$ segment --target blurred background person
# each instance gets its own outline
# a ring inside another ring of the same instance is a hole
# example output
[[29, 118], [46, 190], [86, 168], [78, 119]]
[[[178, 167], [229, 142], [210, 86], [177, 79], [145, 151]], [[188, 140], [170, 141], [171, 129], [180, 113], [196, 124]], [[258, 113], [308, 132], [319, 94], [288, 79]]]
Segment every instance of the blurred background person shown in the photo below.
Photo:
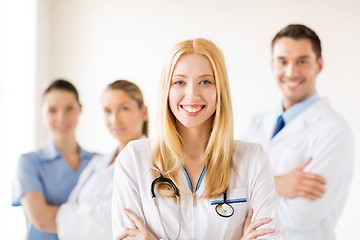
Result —
[[118, 142], [118, 146], [113, 153], [105, 156], [99, 156], [91, 162], [81, 175], [78, 183], [70, 195], [69, 199], [66, 203], [61, 205], [57, 215], [56, 220], [58, 235], [61, 240], [112, 240], [111, 221], [111, 206], [113, 183], [114, 161], [119, 153], [130, 141], [148, 137], [148, 119], [147, 108], [144, 104], [143, 96], [141, 91], [138, 86], [131, 82], [124, 80], [118, 80], [108, 85], [104, 91], [102, 97], [102, 101], [105, 123], [110, 133]]
[[305, 239], [320, 240], [324, 239], [331, 240], [336, 239], [335, 228], [344, 207], [350, 186], [354, 162], [354, 140], [351, 128], [338, 112], [334, 110], [327, 99], [320, 97], [316, 89], [317, 78], [323, 67], [320, 38], [312, 29], [300, 24], [291, 24], [279, 31], [272, 40], [272, 68], [274, 76], [283, 98], [281, 105], [273, 110], [257, 114], [253, 119], [247, 131], [244, 135], [244, 140], [260, 143], [269, 155], [274, 175], [276, 188], [279, 198], [278, 203], [280, 216], [285, 228], [286, 238], [290, 240], [301, 240]]
[[25, 211], [28, 240], [54, 240], [58, 239], [56, 232], [55, 217], [58, 210], [58, 206], [66, 201], [71, 191], [75, 186], [81, 173], [88, 164], [95, 154], [83, 150], [76, 141], [75, 135], [75, 131], [82, 108], [77, 90], [70, 82], [63, 80], [56, 80], [49, 85], [43, 94], [42, 105], [42, 117], [50, 133], [50, 138], [44, 146], [36, 151], [21, 155], [18, 163], [18, 167], [13, 187], [13, 193], [12, 206], [18, 206], [22, 205]]

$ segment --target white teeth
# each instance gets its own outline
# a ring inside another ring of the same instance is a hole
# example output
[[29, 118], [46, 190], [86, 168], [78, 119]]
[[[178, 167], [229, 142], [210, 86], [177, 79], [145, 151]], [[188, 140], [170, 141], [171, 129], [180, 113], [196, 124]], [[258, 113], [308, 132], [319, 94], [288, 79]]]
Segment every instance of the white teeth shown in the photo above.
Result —
[[297, 78], [295, 79], [289, 79], [283, 80], [283, 83], [287, 86], [291, 88], [295, 88], [302, 84], [303, 83], [303, 79]]
[[291, 87], [295, 87], [299, 85], [299, 82], [287, 82], [286, 84]]
[[187, 106], [183, 106], [183, 108], [187, 111], [192, 113], [197, 112], [202, 109], [202, 106], [195, 107]]

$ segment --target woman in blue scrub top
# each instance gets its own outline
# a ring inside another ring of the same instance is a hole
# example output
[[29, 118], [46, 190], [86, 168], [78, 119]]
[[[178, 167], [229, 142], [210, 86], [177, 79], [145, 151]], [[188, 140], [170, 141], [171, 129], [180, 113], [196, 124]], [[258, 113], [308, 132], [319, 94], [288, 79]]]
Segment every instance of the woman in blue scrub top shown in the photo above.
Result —
[[58, 210], [58, 206], [66, 201], [71, 191], [76, 184], [81, 173], [95, 154], [84, 151], [78, 144], [75, 138], [75, 131], [81, 111], [81, 106], [76, 88], [70, 83], [64, 80], [56, 80], [50, 84], [43, 94], [42, 113], [42, 117], [48, 128], [51, 136], [50, 140], [41, 148], [34, 152], [27, 153], [20, 156], [16, 177], [13, 188], [13, 206], [23, 206], [26, 215], [27, 235], [27, 240], [47, 240], [58, 239], [56, 232], [56, 227], [52, 228], [48, 226], [57, 226], [53, 223]]

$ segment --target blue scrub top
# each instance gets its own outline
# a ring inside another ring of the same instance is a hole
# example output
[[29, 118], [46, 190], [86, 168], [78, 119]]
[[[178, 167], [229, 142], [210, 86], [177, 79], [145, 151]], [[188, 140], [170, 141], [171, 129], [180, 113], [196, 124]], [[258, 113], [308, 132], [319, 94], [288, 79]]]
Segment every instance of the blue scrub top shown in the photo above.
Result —
[[[56, 147], [53, 141], [48, 141], [44, 147], [34, 152], [24, 154], [20, 156], [15, 180], [13, 186], [13, 191], [12, 206], [21, 206], [20, 200], [21, 196], [29, 192], [41, 192], [45, 197], [47, 204], [58, 206], [63, 203], [66, 202], [70, 193], [75, 186], [82, 171], [96, 154], [85, 151], [79, 147], [81, 162], [79, 169], [75, 172], [62, 157], [60, 152]], [[40, 231], [34, 227], [26, 216], [27, 234], [27, 240], [59, 240], [56, 234]]]

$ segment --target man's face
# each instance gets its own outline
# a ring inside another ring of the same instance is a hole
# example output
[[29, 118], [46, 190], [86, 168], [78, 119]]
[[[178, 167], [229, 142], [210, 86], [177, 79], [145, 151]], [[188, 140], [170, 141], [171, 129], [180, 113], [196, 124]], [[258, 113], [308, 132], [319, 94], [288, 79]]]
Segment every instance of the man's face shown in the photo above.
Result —
[[283, 94], [283, 106], [285, 110], [311, 96], [315, 91], [316, 76], [322, 71], [323, 61], [321, 57], [317, 59], [310, 40], [308, 39], [300, 39], [296, 40], [288, 37], [283, 37], [277, 40], [273, 48], [272, 61], [272, 70], [278, 85]]

